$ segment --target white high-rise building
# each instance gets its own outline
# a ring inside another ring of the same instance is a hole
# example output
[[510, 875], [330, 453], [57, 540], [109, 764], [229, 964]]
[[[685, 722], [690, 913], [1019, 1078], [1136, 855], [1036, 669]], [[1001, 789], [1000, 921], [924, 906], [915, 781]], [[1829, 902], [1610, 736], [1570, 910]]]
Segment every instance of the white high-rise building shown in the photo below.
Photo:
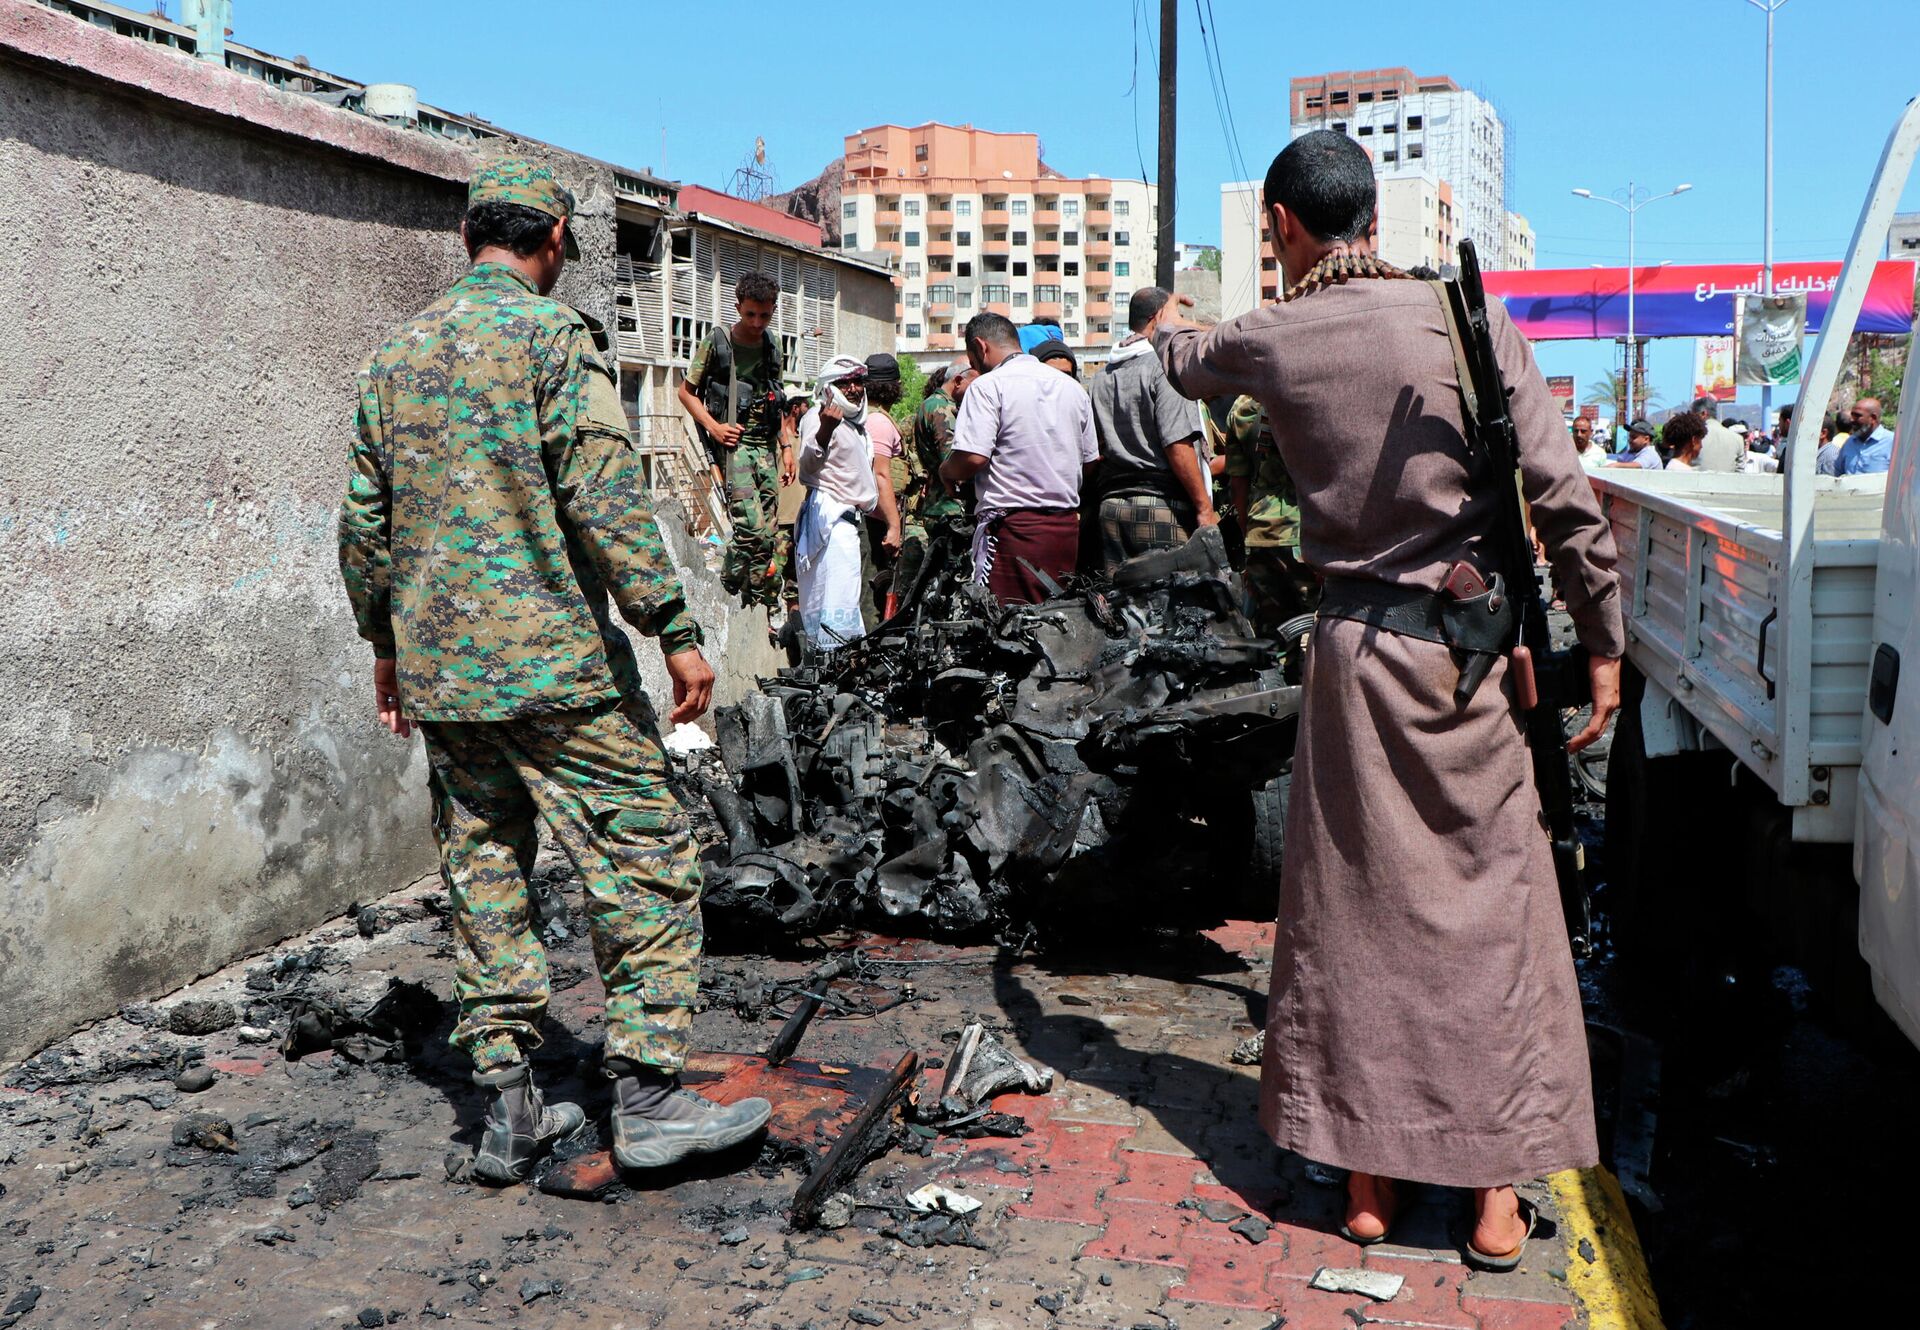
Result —
[[1042, 166], [1037, 136], [930, 123], [912, 128], [886, 124], [846, 136], [841, 222], [842, 244], [846, 249], [886, 252], [896, 268], [896, 323], [903, 352], [959, 350], [967, 319], [984, 310], [1003, 314], [1018, 324], [1055, 321], [1073, 347], [1102, 351], [1126, 332], [1126, 305], [1134, 288], [1153, 283], [1156, 204], [1151, 186], [1137, 180], [1065, 177]]
[[1291, 80], [1291, 127], [1293, 137], [1325, 128], [1347, 135], [1369, 151], [1379, 180], [1426, 177], [1450, 187], [1456, 239], [1473, 239], [1483, 269], [1518, 267], [1507, 255], [1509, 224], [1506, 203], [1507, 129], [1491, 102], [1446, 76], [1417, 77], [1404, 67], [1360, 71], [1343, 71]]

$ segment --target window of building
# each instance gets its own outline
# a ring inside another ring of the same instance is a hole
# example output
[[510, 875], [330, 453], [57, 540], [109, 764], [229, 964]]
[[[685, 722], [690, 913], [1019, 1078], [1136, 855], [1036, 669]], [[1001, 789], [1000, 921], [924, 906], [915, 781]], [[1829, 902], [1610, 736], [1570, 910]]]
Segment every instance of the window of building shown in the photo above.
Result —
[[904, 242], [907, 247], [919, 247], [921, 243], [921, 232], [913, 230], [909, 230], [904, 233]]
[[1064, 290], [1064, 303], [1070, 313], [1078, 304], [1080, 299], [1080, 295], [1078, 291], [1071, 289]]
[[928, 145], [923, 143], [915, 145], [915, 160], [923, 162], [928, 159]]
[[1011, 215], [1018, 217], [1028, 216], [1029, 202], [1025, 199], [1013, 199], [1011, 205]]
[[1125, 277], [1130, 276], [1130, 261], [1115, 261], [1113, 269], [1115, 277]]
[[1065, 324], [1063, 330], [1066, 336], [1071, 338], [1080, 336], [1080, 325], [1077, 323], [1070, 322]]
[[1115, 244], [1122, 245], [1128, 245], [1131, 243], [1130, 236], [1130, 232], [1122, 230], [1116, 230], [1113, 234], [1113, 240]]
[[1331, 105], [1342, 106], [1349, 104], [1350, 99], [1348, 91], [1342, 90], [1331, 93], [1329, 100]]
[[1392, 123], [1387, 123], [1381, 126], [1381, 133], [1389, 135], [1397, 133], [1397, 126]]
[[1374, 93], [1369, 91], [1358, 92], [1357, 100], [1363, 103], [1372, 102], [1374, 99]]
[[1057, 285], [1040, 285], [1035, 288], [1034, 297], [1037, 303], [1061, 303], [1061, 287]]
[[1019, 276], [1027, 276], [1029, 272], [1029, 264], [1025, 261], [1016, 260], [1012, 264], [1012, 275]]
[[1333, 131], [1337, 133], [1346, 133], [1348, 126], [1347, 122], [1333, 122], [1332, 127]]
[[905, 265], [905, 275], [910, 278], [918, 277], [922, 275], [922, 265], [918, 260], [907, 261]]
[[1110, 271], [1110, 265], [1106, 260], [1101, 260], [1095, 262], [1092, 270], [1096, 272], [1106, 272]]
[[918, 309], [921, 305], [921, 298], [919, 293], [915, 292], [909, 292], [905, 294], [904, 304], [907, 309]]
[[962, 246], [970, 246], [973, 244], [972, 233], [969, 231], [958, 231], [954, 233], [955, 242]]
[[1125, 199], [1115, 199], [1112, 205], [1112, 212], [1115, 217], [1125, 217], [1130, 215], [1130, 201]]
[[916, 199], [910, 199], [904, 202], [903, 211], [905, 215], [911, 217], [921, 217], [921, 201]]
[[1398, 154], [1396, 150], [1389, 149], [1382, 152], [1382, 160], [1389, 163], [1398, 161]]
[[857, 219], [858, 213], [857, 201], [849, 200], [843, 203], [843, 219], [847, 221], [853, 221]]
[[1063, 271], [1065, 276], [1079, 276], [1080, 265], [1077, 260], [1068, 260], [1063, 265]]
[[842, 246], [843, 250], [852, 250], [858, 248], [858, 238], [856, 233], [850, 231], [843, 233], [842, 242]]
[[1028, 305], [1028, 294], [1024, 291], [1014, 291], [1012, 299], [1012, 304], [1014, 308], [1026, 308]]
[[1077, 246], [1080, 242], [1080, 233], [1076, 231], [1067, 231], [1062, 233], [1062, 244], [1069, 246]]
[[1077, 218], [1080, 214], [1080, 201], [1074, 197], [1062, 200], [1061, 211], [1064, 218]]
[[1397, 100], [1399, 94], [1397, 89], [1388, 88], [1380, 93], [1382, 101], [1392, 101]]
[[971, 261], [960, 261], [954, 266], [958, 276], [963, 277], [968, 277], [972, 276], [972, 265]]
[[967, 291], [961, 291], [957, 293], [956, 306], [962, 310], [967, 310], [972, 308], [973, 298], [972, 293]]
[[949, 304], [953, 302], [954, 289], [951, 284], [936, 284], [929, 287], [928, 296], [929, 304]]
[[1356, 137], [1368, 137], [1374, 135], [1374, 127], [1370, 125], [1362, 125], [1356, 130]]
[[973, 209], [972, 201], [968, 199], [959, 199], [954, 202], [954, 210], [957, 217], [971, 217]]
[[920, 323], [910, 322], [905, 325], [905, 336], [911, 339], [916, 339], [922, 336], [922, 326]]
[[1012, 245], [1023, 247], [1029, 243], [1029, 233], [1025, 231], [1013, 231], [1011, 234]]
[[1423, 157], [1423, 145], [1416, 143], [1408, 146], [1407, 150], [1407, 154], [1410, 159], [1418, 159]]
[[983, 284], [980, 290], [980, 297], [983, 304], [1005, 304], [1009, 303], [1010, 286], [1003, 284]]

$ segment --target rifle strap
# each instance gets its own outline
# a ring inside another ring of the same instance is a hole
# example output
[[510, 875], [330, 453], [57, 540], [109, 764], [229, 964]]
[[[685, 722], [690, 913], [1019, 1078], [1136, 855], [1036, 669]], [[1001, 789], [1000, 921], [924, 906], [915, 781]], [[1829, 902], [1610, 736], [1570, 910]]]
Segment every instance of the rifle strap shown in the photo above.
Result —
[[1456, 307], [1456, 289], [1453, 284], [1444, 280], [1433, 280], [1428, 283], [1436, 291], [1453, 357], [1469, 430], [1479, 414], [1479, 403], [1466, 356], [1464, 339], [1460, 327], [1460, 312]]

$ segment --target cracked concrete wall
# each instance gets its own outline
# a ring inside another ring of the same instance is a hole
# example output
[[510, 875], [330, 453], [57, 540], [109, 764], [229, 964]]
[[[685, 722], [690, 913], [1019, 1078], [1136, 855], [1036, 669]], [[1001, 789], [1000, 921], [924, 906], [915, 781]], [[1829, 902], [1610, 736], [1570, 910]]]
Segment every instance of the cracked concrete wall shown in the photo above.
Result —
[[[0, 284], [10, 347], [0, 374], [0, 573], [9, 592], [0, 603], [0, 987], [0, 1062], [15, 1059], [135, 998], [155, 994], [297, 932], [433, 866], [420, 743], [387, 737], [370, 715], [369, 652], [356, 636], [338, 577], [334, 533], [359, 364], [391, 327], [433, 299], [466, 265], [453, 230], [465, 201], [461, 183], [236, 122], [108, 79], [80, 78], [0, 52]], [[582, 200], [582, 254], [556, 293], [611, 321], [614, 187], [610, 168], [568, 157], [559, 165]], [[693, 567], [704, 611], [725, 615], [704, 566]]]

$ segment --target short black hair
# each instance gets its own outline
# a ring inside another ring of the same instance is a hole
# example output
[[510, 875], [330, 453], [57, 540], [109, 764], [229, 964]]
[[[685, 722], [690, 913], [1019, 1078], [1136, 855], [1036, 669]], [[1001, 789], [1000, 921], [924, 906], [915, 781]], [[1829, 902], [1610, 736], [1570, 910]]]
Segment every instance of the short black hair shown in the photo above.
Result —
[[1790, 423], [1793, 417], [1794, 409], [1794, 403], [1781, 406], [1778, 410], [1778, 419], [1781, 424], [1786, 424]]
[[1167, 291], [1156, 286], [1149, 286], [1134, 290], [1130, 298], [1128, 310], [1128, 322], [1130, 331], [1140, 331], [1159, 314], [1171, 297]]
[[942, 363], [927, 374], [922, 394], [930, 395], [941, 390], [945, 382], [950, 366]]
[[1704, 439], [1707, 432], [1707, 421], [1699, 415], [1692, 412], [1679, 412], [1670, 417], [1665, 423], [1661, 432], [1661, 443], [1669, 453], [1678, 453], [1684, 445], [1696, 439]]
[[502, 247], [523, 258], [534, 254], [547, 240], [558, 218], [528, 206], [496, 201], [486, 201], [470, 206], [464, 219], [464, 232], [467, 243], [474, 252], [486, 247]]
[[874, 405], [883, 408], [890, 408], [901, 400], [904, 391], [902, 382], [897, 378], [890, 379], [878, 378], [869, 375], [866, 381], [868, 401]]
[[1365, 150], [1354, 140], [1330, 130], [1314, 130], [1296, 139], [1272, 159], [1262, 186], [1265, 206], [1282, 205], [1317, 239], [1323, 242], [1353, 241], [1367, 235], [1374, 218], [1377, 195], [1371, 160]]
[[989, 312], [982, 312], [969, 319], [964, 330], [965, 342], [970, 343], [976, 339], [995, 346], [1019, 346], [1020, 342], [1018, 331], [1013, 323], [1005, 316]]
[[755, 271], [744, 274], [735, 284], [736, 301], [741, 302], [749, 301], [771, 303], [777, 303], [780, 292], [779, 286], [772, 278], [761, 272]]

